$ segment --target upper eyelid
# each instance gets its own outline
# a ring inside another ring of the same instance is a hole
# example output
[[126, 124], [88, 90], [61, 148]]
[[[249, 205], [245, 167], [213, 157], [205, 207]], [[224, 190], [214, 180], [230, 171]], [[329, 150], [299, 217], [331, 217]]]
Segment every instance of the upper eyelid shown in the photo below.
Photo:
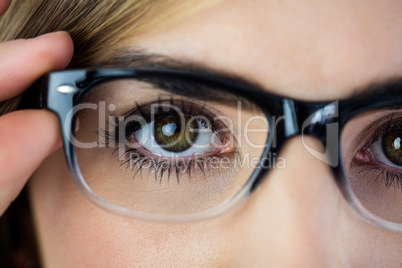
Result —
[[[206, 112], [214, 114], [222, 114], [215, 109], [214, 109], [204, 102], [203, 104], [197, 103], [193, 101], [188, 100], [180, 98], [181, 99], [177, 99], [173, 96], [169, 96], [160, 100], [159, 95], [158, 100], [145, 102], [141, 103], [135, 103], [135, 107], [134, 107], [115, 115], [120, 116], [127, 117], [133, 115], [147, 115], [151, 113], [147, 109], [152, 105], [157, 105], [161, 104], [165, 107], [171, 105], [178, 108], [180, 111], [181, 109], [185, 110], [186, 108], [184, 104], [189, 105], [189, 107], [201, 106], [204, 107], [205, 111]], [[165, 112], [169, 112], [166, 109]]]
[[[382, 137], [387, 127], [387, 124], [395, 125], [395, 121], [401, 121], [401, 126], [402, 124], [402, 112], [400, 113], [396, 113], [386, 114], [380, 117], [381, 118], [376, 118], [372, 120], [373, 122], [368, 125], [362, 130], [361, 130], [352, 143], [352, 144], [356, 144], [355, 148], [358, 150], [364, 146], [369, 146], [375, 142]], [[373, 133], [376, 135], [372, 135], [370, 136], [371, 140], [367, 141], [367, 136], [365, 135], [362, 136], [361, 133]]]
[[[210, 126], [213, 131], [221, 129], [229, 129], [224, 122], [221, 121], [221, 116], [225, 117], [226, 115], [218, 111], [206, 103], [196, 103], [181, 99], [175, 99], [170, 97], [166, 99], [158, 99], [157, 101], [142, 103], [137, 103], [135, 108], [131, 108], [130, 110], [114, 115], [115, 118], [127, 118], [131, 116], [135, 116], [139, 115], [143, 117], [146, 116], [145, 120], [148, 122], [151, 118], [149, 118], [149, 113], [145, 110], [146, 106], [154, 104], [163, 103], [170, 104], [173, 102], [182, 107], [178, 106], [179, 110], [183, 109], [184, 110], [191, 107], [196, 116], [197, 115], [205, 116], [208, 120], [211, 126]], [[237, 139], [236, 134], [231, 130], [230, 134], [236, 141]], [[197, 111], [194, 107], [198, 106]], [[185, 105], [191, 105], [186, 108]], [[118, 128], [118, 124], [114, 127]], [[183, 112], [189, 112], [188, 110]]]

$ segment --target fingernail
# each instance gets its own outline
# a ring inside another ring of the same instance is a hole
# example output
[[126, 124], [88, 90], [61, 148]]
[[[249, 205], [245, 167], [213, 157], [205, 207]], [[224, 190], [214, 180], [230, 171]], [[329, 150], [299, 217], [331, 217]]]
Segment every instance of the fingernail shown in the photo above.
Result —
[[62, 31], [57, 31], [59, 32], [52, 32], [48, 33], [38, 36], [37, 36], [33, 39], [38, 39], [47, 38], [48, 36], [61, 34], [65, 32]]

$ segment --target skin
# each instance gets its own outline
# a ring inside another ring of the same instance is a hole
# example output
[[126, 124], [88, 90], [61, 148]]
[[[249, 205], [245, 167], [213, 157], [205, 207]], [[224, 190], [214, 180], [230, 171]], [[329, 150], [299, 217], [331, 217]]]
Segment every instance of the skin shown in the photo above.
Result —
[[[351, 210], [338, 189], [328, 166], [311, 155], [303, 147], [300, 136], [287, 142], [280, 155], [286, 160], [286, 169], [273, 169], [246, 203], [231, 213], [216, 219], [196, 224], [166, 225], [141, 222], [114, 215], [99, 208], [85, 199], [72, 182], [61, 149], [48, 157], [34, 174], [30, 186], [30, 191], [44, 262], [47, 267], [142, 267], [146, 266], [217, 267], [400, 267], [402, 260], [402, 235], [371, 226]], [[149, 51], [179, 59], [196, 62], [258, 82], [269, 92], [306, 100], [347, 99], [369, 83], [402, 75], [402, 20], [401, 15], [402, 5], [401, 1], [253, 1], [227, 0], [200, 11], [184, 21], [129, 41], [125, 45], [140, 46]], [[0, 187], [2, 200], [11, 201], [30, 174], [47, 154], [56, 149], [59, 143], [58, 126], [53, 115], [46, 111], [35, 112], [13, 112], [0, 118], [0, 128], [10, 129], [0, 141], [9, 147], [0, 153], [0, 162], [10, 166], [23, 156], [24, 165], [1, 171]], [[12, 59], [17, 62], [27, 56], [20, 53], [34, 47], [39, 50], [33, 54], [40, 64], [42, 73], [65, 66], [71, 56], [72, 42], [65, 33], [48, 36], [39, 41], [32, 40], [18, 41], [12, 48], [14, 58], [0, 48], [0, 70], [7, 70], [5, 62]], [[22, 65], [9, 74], [20, 77], [21, 85], [13, 83], [0, 89], [0, 98], [4, 99], [16, 94], [40, 75], [23, 72], [30, 69]], [[41, 127], [29, 128], [30, 136], [35, 143], [26, 142], [26, 125], [15, 128], [15, 120]], [[322, 145], [316, 139], [308, 138], [309, 145], [322, 150]], [[8, 75], [1, 75], [0, 80], [5, 82]], [[35, 153], [24, 157], [26, 151]]]

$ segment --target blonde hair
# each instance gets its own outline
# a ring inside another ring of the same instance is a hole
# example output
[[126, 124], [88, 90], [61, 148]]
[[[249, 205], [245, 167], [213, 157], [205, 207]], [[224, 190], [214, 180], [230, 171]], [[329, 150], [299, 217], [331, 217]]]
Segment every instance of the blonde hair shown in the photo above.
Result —
[[[73, 38], [75, 49], [75, 53], [69, 67], [81, 67], [96, 66], [98, 62], [104, 61], [113, 54], [112, 48], [127, 37], [133, 38], [161, 25], [165, 22], [175, 20], [189, 15], [196, 10], [203, 7], [208, 1], [176, 0], [99, 0], [95, 1], [79, 0], [13, 0], [9, 9], [0, 19], [0, 42], [22, 38], [30, 38], [50, 32], [57, 31], [67, 31]], [[16, 109], [22, 95], [0, 103], [0, 115]]]

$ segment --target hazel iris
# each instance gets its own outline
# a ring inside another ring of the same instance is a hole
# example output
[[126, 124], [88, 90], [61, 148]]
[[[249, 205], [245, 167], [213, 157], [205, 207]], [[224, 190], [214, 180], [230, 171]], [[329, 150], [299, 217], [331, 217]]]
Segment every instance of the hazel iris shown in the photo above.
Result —
[[182, 152], [190, 148], [197, 138], [198, 134], [198, 130], [199, 126], [197, 121], [188, 117], [171, 116], [155, 120], [154, 125], [154, 133], [155, 141], [164, 149], [171, 152]]
[[382, 141], [382, 144], [383, 150], [386, 156], [390, 161], [399, 166], [402, 166], [402, 130], [399, 130], [385, 135]]

